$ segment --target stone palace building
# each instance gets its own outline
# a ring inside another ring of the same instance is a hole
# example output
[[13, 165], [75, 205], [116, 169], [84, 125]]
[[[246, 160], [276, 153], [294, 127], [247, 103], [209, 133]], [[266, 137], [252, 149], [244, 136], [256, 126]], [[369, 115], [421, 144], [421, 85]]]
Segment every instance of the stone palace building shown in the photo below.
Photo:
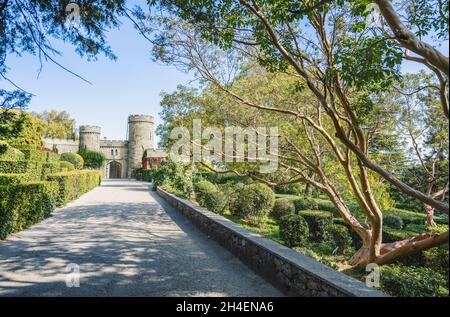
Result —
[[144, 161], [146, 169], [154, 165], [158, 165], [166, 158], [166, 153], [161, 149], [154, 148], [154, 117], [147, 115], [130, 115], [128, 118], [128, 125], [127, 140], [115, 140], [101, 139], [101, 127], [88, 125], [83, 125], [79, 127], [79, 140], [52, 139], [44, 138], [44, 146], [60, 153], [76, 153], [82, 148], [86, 148], [90, 150], [103, 153], [106, 158], [102, 171], [104, 178], [130, 178], [133, 170], [142, 167]]

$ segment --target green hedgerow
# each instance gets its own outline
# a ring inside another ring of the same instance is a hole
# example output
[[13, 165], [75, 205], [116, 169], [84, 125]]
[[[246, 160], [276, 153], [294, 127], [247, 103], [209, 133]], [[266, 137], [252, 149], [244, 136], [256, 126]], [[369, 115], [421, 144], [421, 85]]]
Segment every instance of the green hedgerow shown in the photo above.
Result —
[[72, 163], [76, 170], [77, 169], [82, 169], [84, 165], [84, 160], [82, 156], [76, 153], [62, 153], [60, 156], [60, 161], [66, 161]]
[[84, 163], [84, 167], [93, 168], [98, 168], [102, 167], [105, 160], [106, 159], [104, 154], [99, 152], [92, 151], [87, 149], [82, 149], [79, 151], [79, 155], [83, 157]]
[[227, 202], [226, 196], [220, 191], [217, 186], [210, 182], [205, 180], [202, 180], [194, 184], [194, 191], [196, 195], [196, 199], [200, 206], [204, 207], [212, 212], [222, 214], [226, 206]]
[[317, 202], [313, 199], [312, 198], [302, 197], [304, 198], [300, 198], [293, 200], [293, 201], [295, 208], [296, 211], [309, 210], [318, 210], [318, 206]]
[[382, 290], [390, 295], [402, 297], [431, 297], [438, 296], [442, 293], [442, 288], [445, 288], [447, 283], [447, 278], [443, 275], [430, 268], [425, 267], [390, 265], [385, 265], [381, 267], [380, 274], [380, 285]]
[[275, 203], [271, 213], [274, 217], [274, 218], [279, 220], [280, 219], [287, 214], [295, 212], [295, 207], [291, 199], [285, 198], [275, 199]]
[[330, 212], [315, 210], [304, 210], [299, 212], [300, 215], [303, 216], [308, 224], [312, 242], [321, 242], [328, 241], [330, 237], [329, 229], [333, 222], [333, 218]]
[[331, 241], [334, 247], [337, 247], [337, 251], [336, 249], [337, 254], [342, 254], [344, 253], [351, 248], [353, 242], [348, 229], [344, 225], [332, 224], [329, 229], [329, 230]]
[[280, 227], [280, 236], [283, 241], [290, 247], [300, 247], [307, 243], [309, 235], [310, 234], [308, 225], [306, 221], [303, 217], [298, 214], [294, 213], [289, 214], [284, 216], [280, 219], [279, 229]]
[[385, 214], [387, 213], [383, 214], [383, 224], [387, 226], [394, 229], [401, 229], [404, 227], [404, 223], [402, 219], [398, 216], [391, 214]]
[[258, 183], [254, 183], [249, 185], [245, 185], [237, 195], [236, 199], [230, 208], [231, 213], [252, 224], [260, 224], [262, 220], [266, 217], [273, 207], [275, 200], [275, 195], [271, 188], [264, 184]]

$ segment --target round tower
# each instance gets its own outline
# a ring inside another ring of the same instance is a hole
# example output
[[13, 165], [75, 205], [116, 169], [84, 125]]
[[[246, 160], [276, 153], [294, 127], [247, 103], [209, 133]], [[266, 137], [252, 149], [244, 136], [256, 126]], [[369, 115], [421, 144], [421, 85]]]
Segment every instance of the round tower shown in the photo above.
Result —
[[128, 177], [131, 177], [131, 173], [134, 169], [142, 167], [142, 160], [145, 149], [153, 148], [153, 133], [154, 117], [147, 115], [130, 115], [128, 118]]
[[100, 140], [101, 128], [97, 126], [94, 126], [84, 125], [79, 127], [79, 145], [80, 149], [86, 148], [89, 150], [99, 152], [100, 150]]

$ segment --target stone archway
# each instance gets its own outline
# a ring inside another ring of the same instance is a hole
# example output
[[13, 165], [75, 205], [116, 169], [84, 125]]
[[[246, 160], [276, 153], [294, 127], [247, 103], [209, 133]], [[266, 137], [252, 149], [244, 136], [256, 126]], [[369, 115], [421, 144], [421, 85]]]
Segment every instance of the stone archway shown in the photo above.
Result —
[[122, 164], [116, 161], [111, 161], [109, 164], [109, 177], [110, 179], [114, 179], [121, 178], [122, 176]]

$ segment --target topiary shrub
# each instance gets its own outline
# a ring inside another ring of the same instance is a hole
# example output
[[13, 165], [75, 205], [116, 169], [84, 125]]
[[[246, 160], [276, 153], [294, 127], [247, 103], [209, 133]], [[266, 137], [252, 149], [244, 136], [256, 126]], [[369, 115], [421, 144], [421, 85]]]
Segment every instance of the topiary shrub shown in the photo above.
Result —
[[236, 199], [230, 208], [231, 213], [253, 224], [259, 224], [272, 209], [275, 201], [275, 195], [271, 189], [266, 185], [259, 183], [254, 183], [249, 185], [245, 185], [237, 195]]
[[309, 210], [318, 210], [318, 206], [317, 202], [313, 199], [309, 198], [300, 198], [293, 200], [293, 201], [295, 208], [296, 211]]
[[295, 212], [295, 207], [291, 199], [285, 198], [275, 199], [275, 203], [271, 213], [275, 219], [279, 220], [280, 219], [284, 216], [291, 213]]
[[13, 173], [7, 174], [1, 174], [0, 172], [0, 186], [6, 186], [15, 185], [29, 181], [30, 181], [30, 175], [25, 173], [21, 173], [11, 174]]
[[53, 182], [44, 182], [40, 181], [0, 187], [0, 239], [4, 239], [8, 234], [22, 230], [32, 225], [49, 216], [55, 207], [58, 194], [57, 184]]
[[82, 169], [84, 165], [84, 160], [82, 156], [76, 153], [64, 153], [60, 155], [60, 161], [66, 161], [72, 163], [75, 169]]
[[73, 164], [67, 161], [60, 161], [59, 163], [60, 171], [62, 172], [66, 172], [75, 170], [75, 168]]
[[83, 157], [84, 163], [84, 167], [97, 169], [98, 168], [102, 167], [106, 158], [105, 157], [103, 153], [92, 151], [85, 148], [85, 149], [80, 150], [78, 154]]
[[204, 207], [212, 212], [221, 214], [224, 210], [227, 203], [227, 200], [224, 194], [220, 192], [217, 186], [210, 182], [205, 180], [202, 180], [194, 184], [194, 190], [196, 195], [196, 199], [200, 206]]
[[337, 248], [336, 253], [339, 254], [343, 254], [348, 250], [350, 249], [353, 243], [352, 238], [350, 235], [349, 231], [346, 226], [336, 224], [332, 224], [329, 229], [330, 238], [333, 245], [333, 246]]
[[317, 205], [317, 209], [320, 210], [327, 211], [333, 213], [334, 215], [338, 215], [338, 212], [336, 208], [332, 202], [327, 200], [319, 199], [316, 200]]
[[57, 173], [48, 175], [47, 178], [48, 180], [57, 182], [59, 191], [57, 202], [57, 206], [63, 206], [68, 202], [78, 197], [94, 188], [100, 184], [101, 180], [101, 175], [100, 171], [80, 170], [73, 170], [75, 171]]
[[311, 240], [315, 242], [323, 242], [329, 240], [330, 236], [329, 230], [333, 222], [333, 218], [331, 213], [325, 211], [311, 210], [304, 210], [299, 212], [300, 215], [305, 218], [306, 222], [308, 223], [309, 229], [311, 236]]
[[404, 224], [403, 220], [399, 217], [395, 215], [389, 214], [383, 214], [383, 224], [387, 226], [394, 229], [402, 229], [404, 226]]
[[401, 297], [430, 297], [439, 296], [445, 288], [448, 279], [443, 275], [434, 271], [435, 270], [425, 267], [408, 266], [392, 265], [383, 265], [380, 270], [380, 283], [381, 289], [389, 295]]
[[301, 216], [295, 213], [291, 213], [284, 216], [280, 219], [279, 229], [280, 227], [280, 236], [287, 246], [292, 247], [300, 247], [306, 244], [310, 233], [308, 225], [305, 219]]
[[17, 149], [13, 147], [12, 147], [5, 142], [4, 141], [0, 141], [0, 161], [21, 161], [25, 159], [25, 157], [24, 153]]

